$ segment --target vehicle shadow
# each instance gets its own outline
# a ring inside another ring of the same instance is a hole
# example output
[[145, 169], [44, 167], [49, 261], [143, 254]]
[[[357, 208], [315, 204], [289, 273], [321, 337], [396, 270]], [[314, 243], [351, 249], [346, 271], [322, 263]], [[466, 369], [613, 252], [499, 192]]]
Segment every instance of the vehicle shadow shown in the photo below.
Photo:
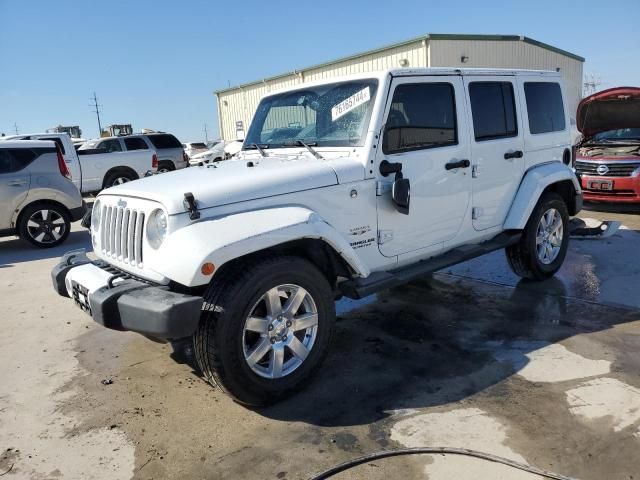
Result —
[[88, 252], [92, 251], [92, 247], [88, 231], [84, 230], [80, 231], [72, 231], [65, 242], [55, 247], [42, 249], [33, 246], [25, 241], [18, 239], [6, 239], [0, 242], [0, 268], [6, 268], [19, 263], [37, 260], [60, 257], [65, 253], [72, 250], [83, 248]]
[[562, 280], [551, 279], [533, 286], [530, 282], [522, 281], [514, 288], [477, 282], [437, 274], [429, 280], [422, 280], [379, 294], [377, 301], [341, 316], [337, 325], [332, 352], [311, 385], [301, 393], [271, 407], [256, 409], [258, 413], [272, 419], [303, 422], [322, 427], [365, 425], [383, 420], [398, 411], [442, 405], [468, 398], [510, 377], [529, 363], [527, 353], [580, 333], [606, 330], [617, 324], [637, 320], [638, 311], [608, 307], [567, 298]]

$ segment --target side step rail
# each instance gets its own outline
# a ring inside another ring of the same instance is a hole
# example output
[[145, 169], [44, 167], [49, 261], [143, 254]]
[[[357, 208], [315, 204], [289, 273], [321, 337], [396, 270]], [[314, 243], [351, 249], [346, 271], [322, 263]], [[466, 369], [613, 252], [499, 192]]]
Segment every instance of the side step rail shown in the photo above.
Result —
[[339, 288], [343, 295], [355, 299], [359, 299], [382, 290], [397, 286], [447, 267], [509, 246], [517, 243], [520, 239], [522, 231], [515, 232], [504, 232], [489, 240], [476, 245], [463, 245], [442, 254], [399, 269], [388, 272], [375, 272], [365, 278], [358, 278], [345, 281], [339, 284]]

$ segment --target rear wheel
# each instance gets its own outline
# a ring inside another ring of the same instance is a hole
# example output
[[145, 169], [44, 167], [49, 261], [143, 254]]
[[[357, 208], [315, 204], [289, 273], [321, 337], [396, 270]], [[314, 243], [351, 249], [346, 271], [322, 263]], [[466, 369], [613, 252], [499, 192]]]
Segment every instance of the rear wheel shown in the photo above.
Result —
[[172, 162], [168, 161], [161, 161], [158, 166], [157, 171], [161, 173], [165, 173], [176, 170], [175, 169], [175, 167]]
[[113, 172], [106, 176], [104, 182], [104, 188], [107, 188], [123, 184], [136, 179], [136, 177], [130, 172], [123, 171], [121, 172]]
[[301, 258], [282, 256], [259, 261], [224, 272], [220, 281], [211, 285], [206, 292], [202, 318], [198, 329], [194, 335], [194, 348], [198, 365], [209, 382], [219, 385], [241, 403], [254, 406], [270, 404], [306, 386], [310, 377], [320, 365], [328, 350], [335, 320], [335, 309], [331, 289], [325, 277], [313, 264]]
[[25, 240], [38, 247], [43, 248], [48, 248], [56, 246], [62, 243], [68, 237], [70, 229], [70, 218], [68, 212], [63, 208], [57, 205], [44, 203], [27, 207], [21, 215], [18, 227], [18, 233], [21, 239]]
[[568, 209], [562, 197], [550, 191], [542, 196], [531, 215], [520, 240], [517, 244], [506, 248], [506, 254], [509, 265], [514, 272], [521, 277], [533, 280], [544, 280], [554, 275], [562, 265], [567, 252], [569, 237], [568, 225], [569, 221]]

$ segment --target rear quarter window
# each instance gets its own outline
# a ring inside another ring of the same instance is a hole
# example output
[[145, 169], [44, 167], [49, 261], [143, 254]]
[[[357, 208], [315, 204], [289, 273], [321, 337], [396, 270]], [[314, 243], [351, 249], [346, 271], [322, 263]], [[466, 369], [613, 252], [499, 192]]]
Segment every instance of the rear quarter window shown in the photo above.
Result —
[[45, 153], [55, 153], [55, 148], [49, 148], [27, 149], [16, 148], [14, 149], [0, 148], [0, 174], [17, 172], [25, 168], [39, 156]]
[[164, 134], [160, 135], [153, 135], [147, 136], [156, 149], [183, 148], [182, 145], [177, 138], [172, 135], [168, 134]]
[[540, 134], [561, 131], [565, 130], [565, 115], [561, 90], [560, 85], [554, 82], [525, 82], [524, 86], [530, 134]]
[[125, 138], [124, 140], [125, 146], [127, 150], [141, 150], [148, 149], [148, 147], [146, 143], [142, 138], [135, 137], [133, 138]]

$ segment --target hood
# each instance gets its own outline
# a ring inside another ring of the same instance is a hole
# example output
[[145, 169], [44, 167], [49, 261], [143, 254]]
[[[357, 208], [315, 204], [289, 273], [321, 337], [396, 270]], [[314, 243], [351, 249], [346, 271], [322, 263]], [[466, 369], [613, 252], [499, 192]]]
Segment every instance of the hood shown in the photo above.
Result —
[[[189, 192], [193, 194], [199, 209], [207, 208], [329, 186], [338, 184], [338, 175], [332, 166], [333, 161], [319, 160], [305, 156], [292, 158], [284, 157], [260, 158], [230, 160], [213, 165], [192, 167], [162, 174], [155, 175], [104, 190], [104, 195], [128, 196], [153, 200], [162, 203], [167, 209], [169, 214], [176, 214], [186, 211], [183, 203], [184, 193]], [[347, 162], [351, 167], [349, 176], [353, 178], [357, 168], [361, 179], [364, 175], [364, 167], [358, 162], [345, 158], [342, 163]]]
[[599, 92], [583, 99], [578, 106], [576, 119], [578, 130], [588, 137], [604, 131], [626, 128], [640, 128], [640, 88], [634, 87], [618, 87]]

